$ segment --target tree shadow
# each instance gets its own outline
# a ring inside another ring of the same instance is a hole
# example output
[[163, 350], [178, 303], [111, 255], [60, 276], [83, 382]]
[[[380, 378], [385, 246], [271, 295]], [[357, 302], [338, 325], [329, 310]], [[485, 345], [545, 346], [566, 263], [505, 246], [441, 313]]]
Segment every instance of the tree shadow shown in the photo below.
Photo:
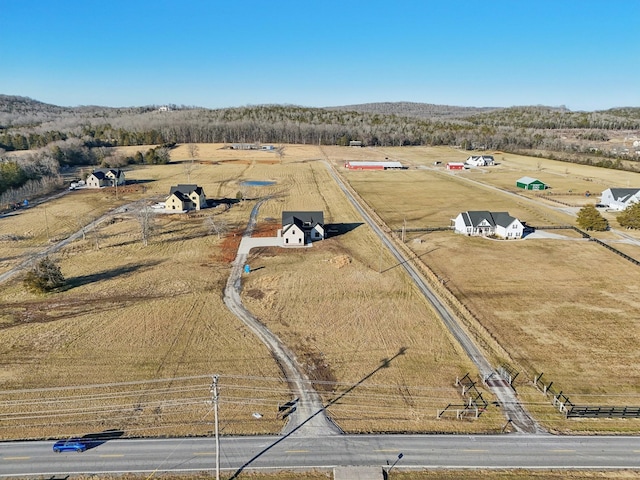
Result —
[[65, 287], [61, 290], [65, 291], [85, 285], [101, 281], [136, 272], [137, 271], [155, 266], [161, 263], [160, 261], [155, 261], [153, 262], [148, 262], [144, 264], [137, 264], [124, 266], [88, 275], [84, 275], [75, 277], [67, 278]]
[[336, 236], [343, 235], [351, 231], [364, 224], [363, 222], [355, 222], [353, 223], [334, 223], [325, 225], [325, 229], [327, 234], [327, 238]]
[[319, 415], [325, 413], [327, 409], [337, 403], [347, 395], [374, 375], [381, 370], [389, 367], [392, 361], [398, 357], [405, 354], [407, 347], [401, 347], [397, 353], [390, 358], [384, 358], [377, 367], [357, 382], [332, 399], [324, 406], [301, 423], [290, 432], [284, 435], [270, 445], [266, 447], [255, 455], [241, 466], [236, 471], [230, 478], [230, 480], [236, 479], [240, 474], [256, 460], [299, 430], [314, 418]]

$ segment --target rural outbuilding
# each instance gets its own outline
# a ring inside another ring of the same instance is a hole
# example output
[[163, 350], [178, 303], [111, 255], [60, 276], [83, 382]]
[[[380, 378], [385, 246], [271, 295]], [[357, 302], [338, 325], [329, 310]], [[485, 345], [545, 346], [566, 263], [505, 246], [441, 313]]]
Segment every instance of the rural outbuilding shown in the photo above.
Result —
[[522, 238], [524, 229], [524, 225], [518, 219], [513, 217], [507, 212], [467, 211], [459, 214], [452, 222], [455, 232], [471, 236], [489, 236], [494, 235], [506, 239], [515, 239]]
[[282, 216], [282, 228], [280, 234], [284, 246], [303, 245], [317, 240], [321, 240], [325, 238], [324, 220], [322, 211], [283, 211]]
[[404, 169], [403, 165], [399, 162], [393, 161], [347, 161], [345, 164], [345, 168], [352, 170], [376, 170], [399, 169]]
[[640, 188], [610, 188], [602, 192], [600, 204], [605, 205], [610, 208], [622, 211], [634, 203], [640, 202]]
[[526, 176], [521, 178], [516, 181], [516, 186], [523, 189], [528, 190], [544, 190], [549, 187], [546, 184], [539, 180], [531, 177]]
[[449, 170], [462, 170], [465, 168], [465, 164], [461, 162], [449, 162], [448, 164], [447, 162], [446, 169]]

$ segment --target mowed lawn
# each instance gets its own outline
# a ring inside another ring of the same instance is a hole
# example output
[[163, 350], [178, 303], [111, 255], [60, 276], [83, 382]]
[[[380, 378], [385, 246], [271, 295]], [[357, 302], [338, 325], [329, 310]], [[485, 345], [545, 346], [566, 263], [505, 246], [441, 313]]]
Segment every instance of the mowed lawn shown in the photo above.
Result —
[[[428, 267], [432, 269], [508, 353], [507, 361], [517, 366], [525, 377], [520, 379], [521, 396], [549, 427], [564, 430], [638, 430], [637, 421], [563, 421], [554, 411], [537, 404], [549, 401], [528, 387], [534, 374], [544, 373], [544, 378], [566, 394], [573, 403], [583, 405], [640, 405], [640, 371], [637, 367], [640, 357], [640, 304], [637, 300], [640, 287], [640, 268], [595, 243], [584, 240], [571, 231], [555, 231], [562, 239], [533, 238], [510, 242], [461, 236], [448, 232], [407, 234], [407, 244]], [[494, 181], [501, 173], [466, 172], [454, 175], [428, 168], [402, 171], [372, 172], [344, 172], [344, 176], [358, 192], [392, 228], [411, 227], [446, 226], [459, 212], [469, 210], [508, 211], [515, 216], [533, 225], [575, 224], [575, 217], [544, 201], [539, 203], [497, 191], [491, 187], [508, 188], [504, 180]], [[581, 167], [548, 160], [530, 159], [519, 173], [515, 160], [509, 167], [515, 177], [534, 174], [525, 167], [536, 168], [539, 161], [544, 171], [579, 171], [576, 188], [584, 188], [584, 182], [602, 189], [617, 173], [590, 167]], [[621, 234], [637, 237], [637, 232], [613, 231], [595, 235], [635, 258], [640, 259], [640, 247], [626, 241]], [[622, 172], [615, 186], [623, 183], [640, 184], [640, 175]], [[405, 148], [397, 150], [408, 157]], [[561, 186], [568, 191], [571, 182]]]
[[[17, 233], [1, 242], [4, 272], [51, 244], [115, 207], [138, 201], [148, 205], [167, 195], [171, 185], [188, 182], [203, 185], [208, 198], [233, 200], [231, 209], [217, 208], [194, 215], [156, 215], [148, 246], [142, 244], [137, 207], [110, 216], [80, 239], [54, 254], [69, 284], [63, 292], [40, 296], [25, 291], [19, 276], [3, 284], [0, 294], [0, 357], [3, 367], [0, 377], [0, 402], [6, 415], [0, 429], [1, 438], [36, 438], [113, 431], [126, 435], [199, 435], [212, 433], [211, 375], [220, 374], [221, 433], [277, 433], [285, 421], [276, 417], [278, 405], [292, 398], [277, 363], [244, 325], [227, 311], [221, 297], [229, 273], [228, 246], [244, 230], [254, 198], [271, 195], [260, 212], [259, 227], [276, 228], [283, 210], [323, 209], [327, 222], [340, 223], [345, 233], [307, 249], [252, 252], [253, 273], [244, 278], [243, 295], [250, 308], [286, 342], [300, 358], [338, 423], [348, 431], [423, 431], [478, 432], [499, 430], [505, 421], [498, 409], [489, 410], [478, 422], [435, 419], [437, 410], [463, 401], [453, 385], [455, 378], [468, 372], [477, 377], [472, 365], [447, 333], [420, 295], [337, 189], [321, 159], [326, 155], [316, 146], [287, 146], [284, 158], [268, 152], [240, 152], [202, 145], [189, 175], [184, 164], [192, 159], [178, 148], [172, 152], [175, 163], [162, 166], [139, 166], [126, 170], [133, 189], [80, 190], [2, 220], [3, 233]], [[274, 186], [244, 187], [242, 180], [273, 180]], [[212, 232], [209, 217], [228, 232], [220, 237]], [[234, 203], [239, 191], [249, 200]]]

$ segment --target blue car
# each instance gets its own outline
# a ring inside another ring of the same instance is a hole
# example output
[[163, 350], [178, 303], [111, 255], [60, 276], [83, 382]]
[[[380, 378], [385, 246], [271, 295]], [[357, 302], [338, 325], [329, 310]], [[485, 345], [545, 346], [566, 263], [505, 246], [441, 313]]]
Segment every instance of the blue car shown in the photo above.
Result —
[[60, 440], [55, 443], [53, 447], [53, 451], [57, 453], [65, 451], [74, 451], [79, 453], [84, 452], [87, 448], [87, 444], [83, 440], [75, 438], [71, 438], [73, 439]]

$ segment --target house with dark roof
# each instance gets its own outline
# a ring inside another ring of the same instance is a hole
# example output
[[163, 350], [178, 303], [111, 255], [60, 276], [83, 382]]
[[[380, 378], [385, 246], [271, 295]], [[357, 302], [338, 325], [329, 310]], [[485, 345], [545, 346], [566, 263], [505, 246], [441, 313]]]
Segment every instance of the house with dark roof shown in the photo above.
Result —
[[524, 225], [518, 219], [513, 217], [507, 212], [469, 211], [465, 212], [461, 212], [452, 222], [455, 232], [471, 236], [497, 236], [506, 239], [513, 239], [522, 238], [524, 229]]
[[322, 211], [283, 211], [282, 216], [282, 228], [278, 235], [282, 238], [282, 246], [305, 245], [314, 241], [325, 239], [324, 219]]
[[625, 209], [629, 206], [634, 203], [640, 202], [640, 188], [610, 188], [602, 192], [600, 203], [601, 204], [620, 211]]
[[120, 169], [96, 169], [86, 178], [86, 186], [89, 188], [99, 188], [120, 185], [124, 185], [126, 181], [124, 171]]
[[206, 196], [202, 187], [194, 184], [179, 184], [179, 185], [171, 187], [169, 195], [165, 201], [165, 210], [179, 212], [194, 210], [199, 210], [206, 207], [207, 203]]

